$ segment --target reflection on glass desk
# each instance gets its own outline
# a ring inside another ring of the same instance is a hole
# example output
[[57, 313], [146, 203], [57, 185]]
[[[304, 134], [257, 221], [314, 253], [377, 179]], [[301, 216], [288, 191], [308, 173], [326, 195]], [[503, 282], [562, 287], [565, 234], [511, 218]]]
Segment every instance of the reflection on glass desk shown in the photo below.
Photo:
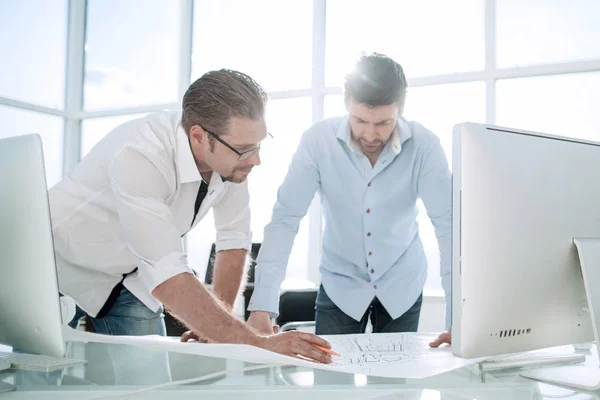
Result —
[[[178, 381], [208, 376], [204, 381], [155, 389], [127, 397], [134, 399], [182, 399], [186, 398], [219, 399], [304, 399], [310, 396], [311, 400], [341, 398], [346, 399], [414, 399], [418, 400], [499, 399], [542, 399], [546, 398], [583, 399], [600, 399], [597, 394], [581, 392], [537, 382], [518, 376], [518, 369], [482, 373], [477, 365], [460, 369], [444, 374], [421, 380], [380, 378], [361, 375], [337, 373], [292, 366], [260, 366], [232, 360], [150, 350], [127, 345], [88, 343], [68, 343], [68, 357], [85, 359], [89, 363], [60, 371], [45, 373], [10, 370], [0, 372], [0, 380], [16, 385], [17, 391], [0, 394], [0, 399], [68, 399], [119, 398], [124, 394]], [[588, 353], [587, 364], [599, 366], [595, 347]], [[241, 371], [249, 367], [261, 368], [249, 371]]]

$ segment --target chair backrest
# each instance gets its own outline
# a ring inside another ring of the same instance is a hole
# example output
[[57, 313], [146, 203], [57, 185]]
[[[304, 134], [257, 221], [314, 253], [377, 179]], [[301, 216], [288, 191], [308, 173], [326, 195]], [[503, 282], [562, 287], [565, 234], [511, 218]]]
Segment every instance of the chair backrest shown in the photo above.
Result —
[[[252, 243], [250, 252], [251, 262], [248, 269], [248, 283], [253, 283], [254, 281], [256, 261], [255, 261], [258, 255], [260, 249], [261, 243]], [[205, 279], [205, 284], [212, 284], [214, 267], [214, 263], [216, 255], [216, 247], [213, 242], [211, 249], [206, 270]]]
[[311, 321], [315, 321], [315, 305], [317, 294], [317, 288], [313, 289], [308, 289], [284, 291], [280, 296], [279, 309], [279, 315], [277, 319], [277, 324], [281, 326], [290, 322]]

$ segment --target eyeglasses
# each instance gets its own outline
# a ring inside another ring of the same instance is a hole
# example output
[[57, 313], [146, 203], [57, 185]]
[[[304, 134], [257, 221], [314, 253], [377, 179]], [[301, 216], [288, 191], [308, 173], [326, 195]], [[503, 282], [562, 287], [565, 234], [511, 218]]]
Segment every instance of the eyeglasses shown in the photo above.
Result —
[[[238, 155], [238, 161], [243, 161], [248, 159], [260, 150], [261, 147], [260, 144], [255, 148], [244, 152], [240, 152], [234, 148], [229, 144], [214, 133], [204, 128], [202, 128], [205, 132], [211, 136], [219, 142]], [[267, 132], [268, 138], [274, 138], [271, 134]]]

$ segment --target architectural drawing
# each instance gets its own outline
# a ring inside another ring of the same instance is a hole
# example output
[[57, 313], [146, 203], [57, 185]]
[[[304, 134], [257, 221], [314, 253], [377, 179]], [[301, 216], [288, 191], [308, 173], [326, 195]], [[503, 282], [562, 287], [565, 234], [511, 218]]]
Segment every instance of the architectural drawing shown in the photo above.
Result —
[[63, 329], [63, 339], [72, 342], [89, 342], [137, 346], [156, 351], [183, 353], [209, 357], [225, 358], [260, 364], [295, 365], [304, 367], [338, 372], [362, 374], [391, 378], [403, 378], [420, 379], [446, 372], [482, 361], [484, 359], [474, 359], [468, 360], [454, 357], [449, 347], [445, 346], [438, 349], [430, 349], [428, 343], [437, 337], [437, 334], [413, 333], [366, 334], [323, 336], [341, 356], [333, 356], [334, 364], [322, 364], [274, 353], [254, 346], [234, 344], [196, 343], [181, 343], [178, 337], [165, 337], [153, 335], [145, 336], [117, 336], [101, 335], [72, 329], [66, 325]]
[[416, 335], [412, 333], [393, 333], [387, 334], [339, 335], [323, 337], [331, 343], [333, 350], [340, 353], [340, 357], [334, 357], [334, 366], [359, 368], [368, 374], [373, 368], [384, 368], [397, 367], [407, 364], [424, 363], [428, 360], [436, 364], [440, 364], [440, 359], [447, 358], [454, 360], [454, 356], [449, 352], [429, 348], [429, 343], [433, 338], [428, 335]]

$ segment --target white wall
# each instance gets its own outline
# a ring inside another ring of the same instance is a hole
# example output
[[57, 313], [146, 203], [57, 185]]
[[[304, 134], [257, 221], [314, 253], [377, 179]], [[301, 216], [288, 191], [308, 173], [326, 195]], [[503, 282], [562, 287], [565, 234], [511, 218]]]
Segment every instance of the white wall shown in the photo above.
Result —
[[445, 310], [446, 306], [444, 297], [438, 296], [424, 296], [422, 306], [418, 332], [425, 332], [440, 333], [444, 331], [445, 327]]

